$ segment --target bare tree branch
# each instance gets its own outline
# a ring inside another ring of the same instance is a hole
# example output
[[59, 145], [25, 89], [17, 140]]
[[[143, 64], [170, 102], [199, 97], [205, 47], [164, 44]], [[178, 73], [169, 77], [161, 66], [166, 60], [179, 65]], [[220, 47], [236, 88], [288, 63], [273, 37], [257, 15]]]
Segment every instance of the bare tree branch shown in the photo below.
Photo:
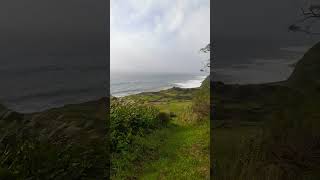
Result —
[[200, 49], [200, 52], [206, 53], [210, 52], [210, 47], [211, 49], [210, 43], [205, 47]]
[[301, 32], [312, 35], [320, 35], [320, 30], [318, 31], [316, 31], [312, 29], [316, 23], [320, 22], [320, 5], [312, 5], [311, 3], [307, 9], [303, 8], [301, 8], [301, 10], [303, 18], [298, 20], [293, 24], [288, 27], [289, 31], [297, 32]]
[[[209, 42], [209, 44], [205, 46], [205, 47], [200, 49], [200, 52], [205, 53], [209, 53], [211, 50], [211, 45]], [[200, 71], [206, 71], [209, 67], [210, 69], [210, 64], [211, 56], [206, 62], [204, 65], [204, 69], [203, 67]]]

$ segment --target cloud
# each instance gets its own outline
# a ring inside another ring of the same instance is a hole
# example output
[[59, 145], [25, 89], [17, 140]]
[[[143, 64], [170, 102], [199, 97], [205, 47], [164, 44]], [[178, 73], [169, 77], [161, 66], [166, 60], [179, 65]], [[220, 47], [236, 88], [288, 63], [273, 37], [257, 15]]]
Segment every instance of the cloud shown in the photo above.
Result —
[[199, 71], [203, 58], [199, 54], [199, 49], [207, 44], [210, 40], [210, 17], [209, 0], [151, 0], [142, 1], [140, 0], [111, 0], [111, 70], [137, 71], [141, 70], [154, 71], [167, 71], [182, 72]]
[[0, 1], [0, 51], [0, 56], [5, 54], [16, 55], [53, 55], [77, 55], [104, 56], [106, 49], [106, 22], [107, 1], [101, 0], [93, 1], [81, 0], [11, 0], [9, 1]]

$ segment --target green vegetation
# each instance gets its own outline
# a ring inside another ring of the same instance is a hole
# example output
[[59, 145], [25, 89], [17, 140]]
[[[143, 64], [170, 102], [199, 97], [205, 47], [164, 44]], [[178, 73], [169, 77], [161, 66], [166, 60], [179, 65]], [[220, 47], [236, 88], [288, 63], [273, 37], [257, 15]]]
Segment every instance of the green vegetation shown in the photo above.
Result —
[[209, 75], [203, 82], [201, 86], [194, 96], [193, 95], [192, 108], [194, 114], [198, 116], [198, 119], [208, 118], [210, 114], [210, 80]]
[[159, 131], [152, 135], [148, 140], [158, 144], [157, 152], [153, 153], [153, 159], [150, 163], [146, 163], [137, 176], [143, 179], [209, 179], [209, 131], [208, 124], [202, 124], [197, 126], [173, 126]]
[[[201, 89], [189, 89], [173, 88], [168, 90], [151, 93], [143, 93], [119, 99], [113, 98], [110, 105], [110, 119], [106, 119], [106, 111], [107, 99], [66, 106], [32, 114], [23, 114], [12, 111], [0, 105], [0, 179], [103, 179], [109, 176], [108, 167], [111, 167], [111, 179], [156, 179], [161, 178], [168, 179], [184, 179], [188, 178], [197, 179], [209, 179], [209, 125], [208, 116], [209, 108], [205, 116], [194, 107], [210, 107], [206, 105], [202, 105], [199, 96], [202, 96], [204, 92], [209, 93], [209, 88], [205, 91]], [[113, 158], [109, 165], [109, 158]]]
[[[115, 114], [110, 117], [115, 116], [111, 123], [122, 121], [131, 122], [137, 120], [143, 124], [144, 121], [151, 122], [151, 126], [147, 126], [139, 124], [138, 127], [143, 129], [141, 133], [131, 136], [132, 140], [123, 147], [119, 147], [120, 152], [113, 153], [112, 158], [112, 179], [209, 179], [209, 126], [208, 115], [209, 109], [206, 109], [206, 116], [198, 114], [193, 107], [203, 92], [209, 93], [208, 85], [207, 90], [203, 91], [202, 88], [196, 89], [188, 89], [174, 88], [158, 92], [143, 93], [126, 97], [120, 99], [113, 99], [115, 107], [111, 106], [117, 111], [111, 111]], [[164, 119], [159, 119], [160, 113]], [[130, 122], [129, 128], [134, 127]]]
[[253, 85], [226, 85], [222, 83], [216, 83], [214, 93], [216, 117], [212, 131], [213, 132], [212, 139], [213, 145], [212, 152], [214, 160], [211, 165], [213, 168], [213, 174], [214, 178], [227, 180], [240, 179], [238, 180], [257, 179], [261, 180], [268, 179], [278, 180], [305, 179], [319, 179], [320, 175], [318, 171], [320, 167], [319, 155], [320, 149], [319, 143], [320, 131], [319, 116], [320, 118], [319, 105], [319, 65], [320, 45], [318, 44], [308, 52], [296, 66], [296, 68], [292, 75], [287, 81], [276, 83]]
[[[11, 111], [0, 104], [0, 179], [102, 179], [109, 176], [109, 161], [111, 157], [111, 179], [209, 179], [209, 153], [211, 149], [211, 170], [213, 178], [225, 180], [272, 179], [272, 180], [319, 179], [320, 159], [320, 129], [319, 116], [320, 97], [319, 90], [320, 85], [319, 74], [320, 42], [305, 54], [300, 62], [296, 64], [295, 70], [287, 81], [256, 85], [226, 85], [220, 82], [215, 82], [213, 93], [214, 97], [210, 97], [210, 86], [209, 77], [205, 80], [200, 88], [190, 89], [174, 88], [157, 92], [151, 92], [119, 98], [112, 98], [110, 117], [107, 121], [111, 128], [106, 125], [106, 99], [52, 109], [42, 112], [30, 114], [23, 114]], [[210, 98], [213, 99], [215, 116], [211, 124], [211, 134], [209, 138], [210, 126]], [[213, 145], [209, 151], [209, 139]]]
[[106, 105], [106, 98], [101, 100], [74, 105], [68, 105], [61, 108], [57, 108], [42, 112], [30, 114], [20, 114], [9, 110], [3, 107], [1, 108], [0, 129], [0, 179], [102, 179], [108, 176], [108, 150], [105, 139], [106, 129], [106, 113], [105, 109]]
[[[114, 175], [114, 171], [125, 170], [130, 168], [132, 162], [138, 161], [139, 159], [143, 158], [144, 153], [147, 153], [146, 148], [140, 138], [149, 134], [153, 131], [162, 126], [167, 124], [169, 118], [166, 114], [162, 113], [154, 107], [141, 104], [131, 101], [113, 98], [111, 104], [110, 120], [110, 124], [111, 134], [110, 132], [111, 144], [112, 161], [111, 168]], [[123, 175], [117, 174], [117, 176], [124, 178]]]

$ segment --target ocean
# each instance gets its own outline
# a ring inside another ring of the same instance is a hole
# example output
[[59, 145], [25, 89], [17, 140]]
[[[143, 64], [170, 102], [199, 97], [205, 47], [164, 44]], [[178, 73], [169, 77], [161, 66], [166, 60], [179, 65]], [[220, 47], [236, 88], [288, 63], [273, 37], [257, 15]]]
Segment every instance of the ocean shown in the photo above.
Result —
[[1, 65], [0, 70], [0, 81], [1, 85], [0, 94], [0, 103], [13, 110], [25, 113], [36, 112], [41, 111], [55, 107], [60, 107], [66, 104], [74, 104], [98, 99], [107, 96], [106, 89], [108, 86], [107, 64], [104, 57], [80, 56], [6, 56], [0, 58]]
[[312, 43], [301, 43], [285, 41], [286, 42], [273, 42], [257, 41], [225, 41], [221, 40], [215, 48], [214, 66], [213, 74], [214, 80], [230, 84], [256, 84], [274, 82], [286, 80], [290, 76], [294, 69], [294, 65], [300, 60], [308, 49], [312, 47]]
[[161, 72], [163, 73], [143, 72], [111, 72], [111, 78], [110, 87], [111, 95], [116, 97], [120, 97], [143, 92], [147, 92], [158, 91], [174, 87], [187, 88], [195, 88], [200, 86], [202, 82], [209, 74], [203, 73], [169, 73]]
[[[0, 103], [11, 109], [19, 112], [28, 113], [37, 112], [56, 107], [60, 107], [67, 104], [75, 104], [98, 99], [107, 96], [107, 88], [109, 87], [108, 74], [108, 68], [104, 57], [80, 56], [24, 56], [20, 57], [16, 56], [1, 57], [0, 78], [1, 87], [0, 92]], [[117, 73], [111, 72], [110, 90], [112, 95], [117, 96], [122, 96], [149, 91], [156, 91], [169, 88], [175, 86], [185, 88], [199, 87], [206, 75], [201, 73], [187, 74], [161, 73]]]
[[[108, 80], [108, 69], [105, 57], [78, 56], [1, 56], [0, 61], [1, 65], [0, 70], [0, 81], [1, 85], [0, 94], [0, 103], [15, 111], [27, 113], [41, 111], [55, 107], [60, 107], [66, 104], [74, 104], [98, 99], [107, 96]], [[303, 55], [307, 49], [304, 46], [300, 51], [298, 47], [286, 47], [277, 50], [278, 53], [264, 53], [269, 55], [263, 55], [251, 56], [250, 52], [242, 56], [228, 56], [228, 52], [217, 51], [218, 56], [214, 63], [214, 80], [218, 81], [222, 81], [226, 83], [251, 84], [281, 81], [289, 77], [293, 69], [293, 64], [297, 62]], [[188, 88], [199, 87], [207, 74], [199, 72], [197, 73], [151, 73], [117, 72], [111, 71], [110, 93], [114, 96], [119, 97], [144, 92], [157, 91], [174, 87]]]

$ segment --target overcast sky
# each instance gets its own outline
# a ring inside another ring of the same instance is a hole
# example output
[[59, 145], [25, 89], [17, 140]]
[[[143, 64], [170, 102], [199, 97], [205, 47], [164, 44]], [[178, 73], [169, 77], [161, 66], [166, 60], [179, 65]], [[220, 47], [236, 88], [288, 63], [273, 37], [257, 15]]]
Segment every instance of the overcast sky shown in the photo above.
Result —
[[19, 0], [4, 0], [0, 2], [0, 56], [7, 54], [15, 56], [31, 55], [35, 56], [39, 56], [58, 55], [56, 56], [71, 55], [106, 56], [106, 45], [108, 40], [106, 38], [108, 31], [106, 24], [108, 24], [108, 9], [106, 0]]
[[116, 71], [141, 71], [174, 72], [198, 72], [208, 55], [202, 55], [198, 50], [210, 42], [210, 0], [115, 0], [111, 0], [110, 40], [111, 72]]
[[310, 47], [310, 45], [319, 40], [319, 37], [312, 37], [303, 33], [288, 32], [288, 27], [302, 17], [300, 8], [304, 7], [312, 0], [226, 0], [214, 0], [213, 10], [212, 8], [213, 16], [213, 33], [212, 38], [215, 43], [215, 65], [230, 66], [230, 64], [237, 64], [246, 63], [250, 60], [258, 58], [276, 59], [281, 58], [279, 54], [283, 53], [284, 49], [303, 49], [304, 46]]

